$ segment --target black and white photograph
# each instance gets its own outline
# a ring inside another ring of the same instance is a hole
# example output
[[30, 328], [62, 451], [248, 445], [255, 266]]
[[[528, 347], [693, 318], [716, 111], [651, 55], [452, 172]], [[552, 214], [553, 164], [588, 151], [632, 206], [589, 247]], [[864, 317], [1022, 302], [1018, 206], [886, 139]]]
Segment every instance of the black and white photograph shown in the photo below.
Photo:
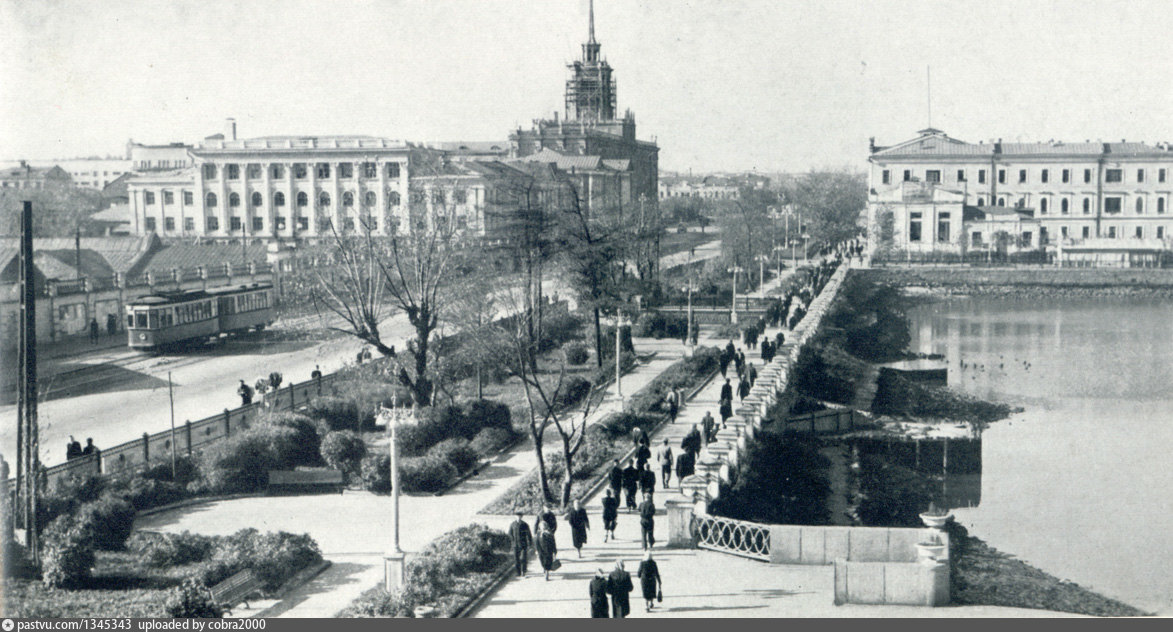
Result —
[[0, 0], [0, 618], [4, 632], [44, 629], [191, 630], [283, 628], [289, 621], [386, 618], [820, 618], [1129, 618], [1173, 616], [1173, 473], [1173, 53], [1173, 1], [1149, 0]]

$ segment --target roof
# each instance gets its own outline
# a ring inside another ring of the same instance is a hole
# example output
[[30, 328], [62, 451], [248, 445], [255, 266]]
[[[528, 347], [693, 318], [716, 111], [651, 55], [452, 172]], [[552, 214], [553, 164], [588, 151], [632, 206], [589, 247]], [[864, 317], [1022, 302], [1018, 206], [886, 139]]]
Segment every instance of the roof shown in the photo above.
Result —
[[212, 266], [245, 261], [261, 263], [266, 262], [267, 248], [265, 244], [254, 243], [243, 247], [238, 244], [175, 243], [162, 245], [151, 253], [148, 257], [131, 271], [131, 276], [136, 276], [150, 271], [156, 274], [169, 272], [173, 269], [193, 269], [199, 266]]
[[129, 204], [123, 203], [118, 204], [113, 204], [108, 208], [88, 216], [90, 221], [99, 222], [106, 222], [120, 224], [124, 223], [129, 224], [133, 219], [133, 214], [130, 209]]
[[[111, 236], [109, 237], [81, 237], [79, 245], [81, 249], [91, 251], [100, 256], [111, 270], [111, 274], [115, 272], [126, 273], [147, 254], [158, 242], [155, 236]], [[42, 252], [60, 251], [75, 252], [75, 239], [70, 237], [34, 239], [34, 256]], [[0, 239], [0, 261], [7, 261], [19, 252], [19, 237], [5, 237]]]
[[602, 162], [604, 166], [617, 171], [629, 171], [630, 159], [603, 159]]
[[176, 182], [191, 183], [195, 182], [196, 171], [194, 166], [190, 166], [179, 169], [159, 170], [154, 170], [147, 172], [131, 174], [126, 174], [132, 176], [125, 181], [127, 185]]
[[524, 162], [537, 162], [554, 164], [560, 169], [566, 170], [577, 169], [595, 170], [599, 168], [601, 161], [600, 156], [565, 155], [545, 147], [540, 152], [518, 159]]
[[1173, 147], [1168, 143], [1153, 145], [1137, 142], [1104, 143], [1087, 141], [1071, 143], [1053, 140], [1044, 142], [970, 143], [952, 138], [939, 130], [928, 128], [920, 131], [918, 137], [887, 148], [879, 148], [871, 155], [876, 158], [910, 158], [940, 156], [962, 157], [979, 156], [991, 156], [996, 150], [1004, 157], [1027, 156], [1097, 156], [1105, 152], [1106, 147], [1109, 154], [1124, 156], [1166, 157], [1173, 158]]
[[72, 249], [34, 251], [34, 263], [47, 279], [67, 280], [81, 277], [98, 278], [107, 278], [114, 275], [115, 271], [100, 253], [87, 249], [76, 250]]
[[210, 137], [191, 150], [192, 154], [227, 151], [286, 150], [360, 149], [408, 149], [408, 144], [402, 141], [364, 135], [310, 136], [268, 136], [249, 139], [227, 140], [220, 138]]
[[18, 166], [0, 170], [0, 179], [9, 180], [18, 180], [23, 179], [28, 180], [61, 179], [67, 180], [71, 178], [67, 172], [58, 166], [41, 167], [25, 166]]
[[505, 153], [509, 151], [509, 143], [506, 141], [444, 141], [440, 142], [427, 143], [429, 147], [446, 151], [459, 152], [492, 153], [498, 152]]

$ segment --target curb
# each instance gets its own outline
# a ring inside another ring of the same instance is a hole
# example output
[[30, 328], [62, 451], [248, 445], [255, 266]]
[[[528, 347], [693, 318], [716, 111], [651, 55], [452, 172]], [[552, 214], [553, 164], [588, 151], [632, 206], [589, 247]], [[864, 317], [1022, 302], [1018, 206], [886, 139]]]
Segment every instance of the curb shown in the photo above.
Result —
[[276, 591], [278, 597], [278, 602], [253, 614], [251, 613], [246, 617], [240, 618], [259, 618], [266, 617], [274, 610], [284, 602], [285, 596], [295, 588], [305, 584], [332, 566], [332, 562], [324, 559], [319, 563], [300, 571], [291, 578]]
[[480, 592], [469, 599], [451, 618], [469, 618], [477, 608], [512, 576], [514, 569], [514, 564], [512, 560], [506, 560], [498, 570], [488, 585]]
[[173, 503], [136, 512], [135, 516], [136, 518], [149, 516], [165, 512], [207, 502], [212, 502], [244, 498], [265, 496], [264, 492], [254, 492], [250, 493], [245, 493], [211, 496], [203, 496], [180, 501]]

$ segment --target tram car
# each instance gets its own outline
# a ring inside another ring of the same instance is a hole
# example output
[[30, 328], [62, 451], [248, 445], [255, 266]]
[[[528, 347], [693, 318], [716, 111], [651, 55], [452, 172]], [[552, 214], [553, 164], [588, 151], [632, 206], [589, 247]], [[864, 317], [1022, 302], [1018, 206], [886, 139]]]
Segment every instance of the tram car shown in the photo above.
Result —
[[178, 344], [203, 341], [223, 333], [244, 333], [251, 329], [259, 331], [273, 322], [273, 286], [266, 283], [188, 291], [161, 292], [141, 297], [125, 305], [129, 347], [145, 351], [153, 351]]

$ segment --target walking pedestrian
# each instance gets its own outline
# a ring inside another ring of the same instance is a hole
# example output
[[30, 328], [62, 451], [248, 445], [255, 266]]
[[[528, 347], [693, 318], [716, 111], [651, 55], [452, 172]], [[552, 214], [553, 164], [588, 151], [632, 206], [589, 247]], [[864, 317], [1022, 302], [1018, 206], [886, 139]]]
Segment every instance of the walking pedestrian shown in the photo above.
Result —
[[675, 389], [669, 389], [664, 398], [665, 405], [667, 406], [670, 419], [670, 423], [674, 423], [678, 413], [679, 406], [678, 395]]
[[749, 394], [750, 390], [750, 385], [748, 377], [739, 380], [738, 391], [739, 401], [744, 401], [745, 397]]
[[556, 559], [557, 549], [556, 542], [553, 531], [549, 529], [544, 521], [539, 521], [539, 526], [535, 544], [540, 563], [543, 569], [546, 581], [548, 581], [550, 572], [554, 569]]
[[241, 378], [238, 392], [241, 398], [241, 405], [246, 406], [251, 404], [253, 395], [253, 389]]
[[[706, 446], [711, 442], [715, 427], [715, 421], [710, 411], [706, 411], [706, 415], [702, 420], [702, 435], [703, 441]], [[725, 404], [728, 400], [722, 398], [721, 408], [722, 414], [725, 409]]]
[[619, 500], [617, 494], [617, 490], [614, 494], [611, 488], [608, 488], [602, 501], [603, 510], [602, 515], [604, 530], [604, 543], [615, 538], [614, 532], [616, 527], [618, 514]]
[[743, 350], [739, 350], [735, 359], [737, 370], [738, 376], [742, 375], [745, 367], [745, 355]]
[[626, 506], [629, 512], [637, 508], [636, 496], [638, 487], [639, 477], [639, 473], [633, 464], [629, 464], [623, 471], [623, 482], [625, 494]]
[[606, 575], [603, 570], [599, 568], [589, 584], [589, 593], [591, 613], [591, 618], [608, 618], [608, 580]]
[[682, 483], [685, 478], [694, 474], [695, 470], [695, 454], [689, 451], [685, 451], [676, 459], [676, 470], [678, 483], [682, 489]]
[[589, 519], [586, 510], [583, 508], [579, 499], [575, 499], [565, 517], [571, 528], [572, 542], [573, 547], [577, 550], [578, 557], [581, 559], [581, 550], [587, 539], [587, 532], [589, 529]]
[[623, 486], [624, 476], [624, 472], [619, 460], [615, 459], [608, 476], [609, 480], [609, 487], [617, 500], [620, 495], [620, 492]]
[[649, 442], [647, 432], [636, 426], [632, 431], [632, 435], [633, 443], [637, 446], [642, 445], [647, 446]]
[[118, 329], [118, 319], [113, 313], [107, 314], [106, 321], [106, 327], [108, 335], [112, 336], [116, 334]]
[[89, 330], [89, 339], [92, 344], [97, 344], [99, 337], [99, 326], [96, 318], [91, 318], [88, 328]]
[[315, 365], [315, 367], [311, 374], [311, 379], [318, 380], [322, 378], [322, 373], [319, 365]]
[[640, 580], [642, 594], [645, 601], [645, 611], [649, 613], [655, 605], [656, 599], [662, 599], [662, 581], [657, 564], [652, 556], [652, 552], [647, 550], [637, 572], [637, 576]]
[[[536, 518], [537, 522], [543, 523], [550, 532], [552, 533], [556, 532], [557, 526], [557, 520], [553, 511], [548, 506], [543, 505]], [[535, 529], [539, 526], [535, 523]]]
[[76, 441], [74, 437], [70, 435], [67, 445], [67, 460], [71, 460], [82, 456], [82, 448], [79, 442]]
[[656, 510], [650, 494], [648, 494], [640, 505], [639, 510], [641, 533], [641, 541], [642, 545], [645, 550], [652, 548], [654, 544], [654, 518]]
[[748, 379], [750, 388], [751, 388], [755, 385], [757, 375], [757, 371], [753, 363], [748, 363], [747, 370]]
[[516, 520], [510, 525], [509, 534], [511, 540], [516, 572], [518, 577], [526, 577], [529, 552], [533, 539], [529, 526], [524, 520], [523, 512], [517, 511]]
[[96, 456], [100, 455], [100, 451], [94, 444], [92, 438], [87, 438], [87, 443], [85, 447], [82, 451], [82, 456]]
[[736, 355], [736, 348], [731, 337], [725, 348], [725, 354], [729, 357], [731, 362], [732, 362]]
[[618, 560], [614, 569], [608, 578], [608, 592], [611, 596], [612, 606], [612, 618], [625, 618], [630, 612], [629, 594], [634, 588], [629, 573], [625, 570], [623, 560]]
[[644, 468], [640, 472], [640, 476], [639, 483], [640, 491], [645, 497], [650, 498], [653, 496], [656, 482], [656, 474], [652, 471], [650, 463], [645, 463]]
[[[722, 427], [725, 427], [726, 422], [732, 415], [732, 399], [724, 399], [720, 404], [720, 410], [719, 410], [722, 420]], [[712, 441], [712, 436], [706, 440], [708, 441]], [[713, 435], [715, 435], [714, 431]]]
[[[681, 447], [683, 452], [691, 454], [695, 457], [701, 449], [702, 445], [702, 437], [697, 425], [694, 423], [689, 433], [681, 440]], [[706, 416], [711, 424], [712, 421], [711, 413], [706, 411]]]
[[639, 444], [635, 452], [635, 466], [638, 471], [642, 471], [652, 456], [651, 452], [647, 444]]
[[659, 464], [662, 477], [662, 484], [665, 489], [668, 489], [672, 472], [673, 460], [673, 454], [669, 444], [669, 440], [665, 438], [662, 445], [657, 449], [656, 457]]
[[731, 399], [733, 395], [733, 389], [730, 380], [726, 379], [724, 384], [722, 386], [720, 392], [719, 400]]

